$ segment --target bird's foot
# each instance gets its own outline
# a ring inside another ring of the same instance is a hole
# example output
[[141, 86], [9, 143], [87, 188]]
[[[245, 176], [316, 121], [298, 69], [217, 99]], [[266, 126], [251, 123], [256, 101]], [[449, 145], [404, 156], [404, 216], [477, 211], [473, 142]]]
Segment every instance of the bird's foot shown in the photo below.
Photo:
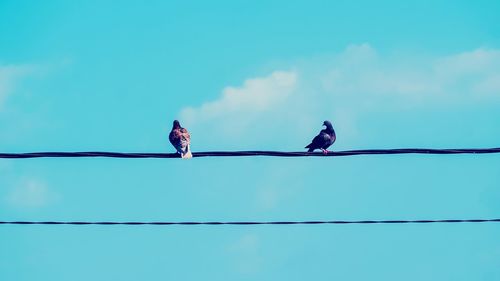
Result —
[[329, 151], [326, 149], [321, 149], [324, 155], [327, 155]]

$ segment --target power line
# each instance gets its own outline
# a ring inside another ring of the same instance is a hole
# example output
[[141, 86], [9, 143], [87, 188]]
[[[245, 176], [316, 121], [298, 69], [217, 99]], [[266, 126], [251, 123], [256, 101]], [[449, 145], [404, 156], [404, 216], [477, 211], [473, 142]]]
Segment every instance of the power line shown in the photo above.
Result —
[[[404, 148], [402, 149], [377, 149], [357, 150], [337, 151], [326, 154], [318, 152], [291, 152], [269, 151], [222, 151], [194, 152], [192, 157], [219, 157], [252, 156], [294, 157], [317, 156], [315, 157], [366, 155], [399, 154], [481, 154], [500, 153], [500, 148], [483, 148], [479, 149], [475, 148], [455, 149], [440, 149], [418, 148]], [[134, 153], [112, 152], [32, 152], [28, 153], [0, 153], [0, 158], [14, 159], [35, 158], [59, 158], [64, 157], [68, 158], [85, 157], [131, 158], [181, 158], [177, 153]]]
[[102, 225], [106, 226], [115, 225], [142, 226], [147, 225], [163, 226], [176, 225], [194, 226], [195, 225], [209, 225], [213, 226], [220, 225], [307, 225], [330, 224], [417, 224], [440, 223], [477, 223], [500, 222], [500, 218], [495, 219], [452, 219], [430, 220], [346, 220], [314, 221], [225, 221], [200, 221], [164, 222], [122, 222], [100, 221], [96, 222], [86, 221], [7, 221], [0, 221], [0, 224], [7, 225], [80, 225]]

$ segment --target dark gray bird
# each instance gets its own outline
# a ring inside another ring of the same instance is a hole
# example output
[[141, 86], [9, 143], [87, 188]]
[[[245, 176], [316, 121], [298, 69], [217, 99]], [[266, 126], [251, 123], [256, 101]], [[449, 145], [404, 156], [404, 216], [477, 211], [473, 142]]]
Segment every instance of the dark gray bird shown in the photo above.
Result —
[[171, 143], [175, 148], [182, 158], [192, 158], [192, 154], [190, 150], [190, 135], [188, 131], [184, 128], [180, 126], [180, 124], [178, 120], [174, 120], [172, 129], [169, 135], [169, 139]]
[[324, 121], [323, 126], [327, 127], [321, 131], [312, 141], [312, 142], [304, 148], [308, 148], [308, 152], [312, 152], [316, 149], [321, 149], [324, 154], [327, 154], [328, 152], [327, 148], [331, 146], [335, 141], [336, 139], [336, 135], [332, 125], [330, 121]]

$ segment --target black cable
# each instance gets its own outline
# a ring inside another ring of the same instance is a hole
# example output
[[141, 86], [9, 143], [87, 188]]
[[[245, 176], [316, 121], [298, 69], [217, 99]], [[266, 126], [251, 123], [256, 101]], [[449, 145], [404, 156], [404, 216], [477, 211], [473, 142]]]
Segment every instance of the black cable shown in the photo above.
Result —
[[[488, 148], [476, 149], [472, 148], [458, 149], [439, 149], [417, 148], [406, 148], [402, 149], [378, 149], [356, 150], [340, 151], [330, 152], [326, 155], [320, 152], [291, 152], [269, 151], [224, 151], [196, 152], [192, 153], [194, 157], [219, 157], [242, 156], [263, 156], [286, 157], [295, 157], [314, 156], [318, 157], [333, 156], [371, 155], [392, 154], [477, 154], [500, 153], [500, 148]], [[16, 159], [31, 158], [58, 157], [99, 157], [122, 158], [180, 158], [179, 154], [175, 153], [133, 153], [111, 152], [32, 152], [30, 153], [0, 153], [0, 158]]]
[[120, 222], [102, 221], [98, 222], [82, 221], [13, 221], [0, 221], [0, 224], [7, 225], [130, 225], [134, 226], [143, 225], [210, 225], [305, 225], [328, 224], [413, 224], [436, 223], [475, 223], [500, 222], [500, 219], [442, 219], [440, 220], [362, 220], [346, 221], [342, 220], [320, 221], [229, 221], [225, 222], [213, 221], [201, 221], [197, 222], [193, 221], [173, 222]]

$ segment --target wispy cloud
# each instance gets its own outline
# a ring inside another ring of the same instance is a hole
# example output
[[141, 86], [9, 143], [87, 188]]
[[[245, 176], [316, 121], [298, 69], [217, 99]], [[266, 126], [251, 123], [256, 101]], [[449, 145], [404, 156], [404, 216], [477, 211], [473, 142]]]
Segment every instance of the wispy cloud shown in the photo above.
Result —
[[295, 179], [291, 181], [290, 174], [296, 174], [300, 173], [300, 167], [294, 166], [277, 165], [270, 169], [260, 174], [257, 180], [256, 179], [254, 201], [255, 211], [262, 214], [266, 214], [270, 211], [278, 209], [286, 202], [293, 198], [300, 193], [301, 180]]
[[44, 182], [37, 179], [28, 179], [22, 181], [13, 188], [7, 196], [7, 202], [11, 205], [16, 207], [25, 208], [36, 208], [45, 206], [50, 203], [55, 201], [58, 199], [58, 195], [54, 192], [50, 190]]
[[22, 78], [28, 75], [34, 71], [34, 66], [30, 65], [0, 65], [0, 111], [8, 95], [10, 95], [14, 90], [17, 82]]
[[240, 148], [258, 143], [283, 147], [290, 144], [291, 134], [302, 138], [311, 136], [319, 129], [310, 127], [327, 119], [332, 119], [337, 130], [341, 131], [343, 140], [355, 138], [358, 131], [357, 119], [365, 113], [406, 109], [414, 110], [432, 105], [451, 107], [455, 105], [466, 105], [495, 102], [500, 102], [500, 50], [481, 48], [471, 51], [443, 56], [393, 55], [380, 55], [374, 48], [367, 44], [348, 46], [343, 52], [319, 59], [315, 58], [298, 62], [293, 65], [294, 71], [276, 71], [265, 77], [248, 79], [241, 87], [227, 87], [218, 100], [208, 102], [197, 107], [190, 106], [181, 110], [180, 117], [192, 131], [202, 132], [203, 143], [212, 143], [223, 144], [230, 149], [237, 139]]
[[262, 259], [260, 251], [260, 240], [258, 236], [254, 234], [248, 233], [239, 238], [239, 239], [230, 245], [228, 249], [234, 263], [235, 268], [239, 273], [247, 275], [254, 274], [260, 271], [262, 264]]
[[500, 100], [500, 95], [493, 96], [500, 91], [500, 87], [496, 87], [492, 80], [500, 74], [500, 51], [487, 49], [479, 49], [469, 52], [440, 57], [415, 58], [418, 56], [404, 56], [386, 57], [380, 56], [371, 46], [366, 45], [352, 46], [330, 62], [331, 66], [327, 73], [321, 76], [323, 87], [322, 96], [339, 101], [352, 101], [355, 97], [358, 104], [371, 107], [382, 108], [401, 106], [408, 107], [416, 107], [431, 104], [454, 103], [488, 102], [492, 99]]

